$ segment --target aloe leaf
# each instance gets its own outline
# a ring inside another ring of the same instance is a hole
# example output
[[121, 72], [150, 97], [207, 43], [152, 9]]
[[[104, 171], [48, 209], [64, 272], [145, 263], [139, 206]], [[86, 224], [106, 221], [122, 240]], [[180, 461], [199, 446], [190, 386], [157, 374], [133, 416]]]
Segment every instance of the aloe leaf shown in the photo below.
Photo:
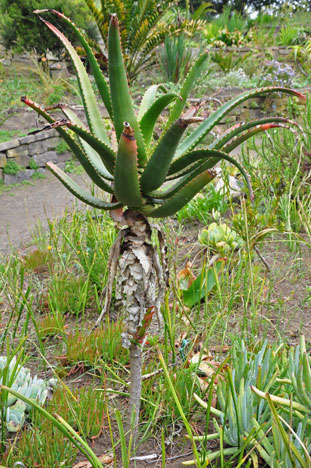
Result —
[[150, 211], [148, 215], [152, 217], [161, 217], [172, 216], [184, 206], [206, 185], [214, 179], [215, 175], [213, 172], [206, 170], [193, 179], [184, 187], [172, 197], [164, 202], [160, 207]]
[[[94, 183], [103, 190], [107, 191], [109, 193], [113, 193], [111, 186], [104, 180], [100, 177], [95, 166], [94, 166], [92, 161], [84, 151], [80, 147], [74, 140], [71, 136], [64, 128], [59, 126], [55, 129], [62, 137], [83, 167], [86, 172]], [[24, 103], [36, 111], [40, 115], [45, 118], [48, 122], [52, 124], [56, 122], [46, 111], [37, 104], [32, 101], [24, 96], [21, 99]]]
[[115, 129], [118, 141], [120, 139], [123, 129], [123, 125], [126, 120], [130, 125], [133, 128], [137, 144], [138, 159], [142, 166], [146, 161], [146, 151], [143, 139], [134, 111], [129, 90], [128, 83], [121, 47], [118, 20], [116, 15], [112, 15], [109, 27], [108, 43], [109, 45], [109, 80]]
[[48, 12], [52, 13], [58, 17], [63, 19], [66, 23], [71, 29], [77, 38], [84, 49], [94, 77], [96, 83], [103, 102], [106, 108], [111, 119], [112, 119], [112, 110], [110, 94], [108, 85], [95, 56], [94, 55], [92, 50], [87, 41], [81, 32], [77, 27], [70, 19], [60, 12], [53, 9], [46, 9], [44, 10], [37, 10], [33, 13], [41, 14], [39, 13]]
[[[221, 160], [225, 160], [236, 166], [239, 170], [245, 179], [247, 184], [250, 198], [251, 200], [253, 197], [253, 193], [249, 178], [245, 170], [241, 164], [236, 160], [224, 152], [219, 151], [215, 150], [198, 150], [187, 154], [172, 163], [169, 173], [172, 171], [180, 171], [186, 167], [196, 162], [201, 161], [207, 160], [207, 164], [204, 169], [210, 169], [215, 166], [216, 163]], [[152, 196], [157, 197], [154, 193]]]
[[193, 131], [179, 146], [176, 152], [176, 156], [179, 156], [187, 152], [195, 147], [212, 129], [216, 125], [233, 109], [248, 99], [270, 93], [275, 92], [281, 92], [295, 96], [304, 101], [306, 100], [305, 96], [294, 90], [281, 87], [267, 87], [244, 92], [223, 105], [212, 114]]
[[81, 187], [63, 171], [57, 166], [50, 162], [47, 163], [47, 167], [62, 183], [72, 194], [82, 201], [91, 206], [104, 210], [113, 210], [118, 208], [122, 206], [121, 203], [109, 203], [101, 200], [88, 193], [86, 190]]
[[215, 140], [209, 147], [209, 149], [216, 149], [223, 150], [224, 146], [233, 139], [237, 138], [248, 129], [258, 128], [258, 132], [267, 130], [263, 126], [270, 123], [274, 124], [280, 123], [298, 126], [296, 123], [288, 119], [280, 117], [268, 117], [270, 118], [265, 118], [252, 121], [242, 124], [235, 125], [226, 132], [226, 134]]
[[68, 128], [77, 134], [81, 138], [86, 142], [97, 152], [108, 171], [112, 174], [114, 170], [115, 160], [116, 162], [116, 156], [113, 150], [102, 141], [94, 135], [82, 127], [76, 125], [71, 122], [68, 123]]
[[240, 135], [236, 137], [230, 142], [223, 147], [222, 150], [227, 153], [229, 153], [239, 146], [240, 145], [245, 141], [254, 136], [258, 134], [274, 128], [279, 128], [288, 129], [291, 127], [281, 124], [265, 124], [258, 127], [251, 129], [248, 130]]
[[141, 187], [143, 192], [149, 192], [156, 189], [162, 185], [166, 177], [177, 146], [181, 138], [187, 127], [187, 123], [184, 119], [179, 119], [168, 129], [160, 140], [146, 166], [141, 178]]
[[[108, 180], [112, 181], [113, 177], [108, 171], [103, 163], [102, 159], [99, 155], [84, 139], [79, 137], [79, 141], [85, 152], [88, 155], [89, 159], [93, 161], [94, 166], [101, 176]], [[83, 123], [71, 108], [62, 104], [61, 108], [63, 112], [70, 121], [75, 125], [85, 129]], [[109, 150], [110, 153], [110, 147]]]
[[204, 51], [198, 58], [190, 70], [188, 74], [185, 79], [181, 89], [180, 94], [182, 100], [176, 102], [170, 114], [166, 127], [169, 127], [171, 124], [173, 122], [179, 118], [183, 110], [190, 92], [193, 87], [193, 83], [200, 72], [203, 64], [206, 59], [207, 59], [208, 55], [208, 51]]
[[123, 131], [120, 138], [116, 163], [114, 176], [115, 182], [115, 193], [117, 198], [122, 204], [132, 208], [137, 208], [142, 205], [142, 201], [138, 177], [137, 158], [137, 148], [133, 130], [128, 122], [124, 122], [124, 131]]
[[147, 148], [150, 144], [154, 129], [155, 124], [157, 119], [165, 107], [171, 102], [175, 99], [180, 98], [177, 93], [169, 93], [159, 97], [149, 108], [143, 116], [140, 121], [140, 126], [145, 142]]
[[155, 85], [151, 85], [146, 91], [141, 102], [138, 114], [139, 121], [148, 110], [154, 102], [156, 97], [156, 95], [159, 89], [163, 89], [166, 93], [166, 91], [165, 87], [161, 84], [157, 84]]
[[46, 25], [60, 40], [69, 53], [75, 68], [77, 75], [84, 107], [89, 127], [92, 133], [109, 145], [110, 143], [105, 130], [92, 86], [85, 68], [81, 60], [76, 51], [68, 39], [52, 24], [40, 17], [40, 18]]

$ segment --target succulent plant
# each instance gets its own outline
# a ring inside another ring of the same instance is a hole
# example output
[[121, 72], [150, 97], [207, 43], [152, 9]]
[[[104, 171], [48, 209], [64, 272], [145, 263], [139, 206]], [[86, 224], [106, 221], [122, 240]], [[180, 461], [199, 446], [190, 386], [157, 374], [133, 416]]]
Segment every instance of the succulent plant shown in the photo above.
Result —
[[242, 238], [232, 229], [225, 223], [219, 224], [214, 222], [209, 225], [208, 229], [203, 229], [199, 236], [199, 242], [207, 246], [211, 249], [222, 255], [227, 255], [242, 246], [244, 242]]
[[[89, 205], [105, 210], [113, 210], [125, 206], [152, 217], [166, 217], [174, 214], [193, 198], [215, 175], [212, 169], [220, 160], [226, 160], [237, 166], [240, 172], [247, 178], [245, 171], [228, 153], [251, 136], [271, 128], [296, 124], [292, 121], [279, 117], [273, 117], [236, 125], [223, 136], [217, 139], [206, 148], [196, 149], [201, 142], [230, 111], [247, 99], [260, 95], [277, 91], [293, 95], [305, 101], [305, 97], [296, 91], [280, 87], [270, 87], [247, 91], [223, 105], [197, 126], [192, 132], [188, 133], [188, 126], [202, 120], [195, 116], [197, 108], [192, 108], [182, 115], [187, 99], [195, 79], [208, 55], [205, 51], [198, 58], [184, 81], [180, 94], [163, 92], [163, 87], [154, 85], [147, 89], [136, 116], [130, 94], [121, 47], [117, 15], [112, 15], [109, 28], [108, 45], [109, 63], [109, 86], [85, 38], [70, 20], [56, 10], [49, 10], [71, 27], [84, 48], [100, 95], [113, 123], [118, 143], [118, 151], [114, 150], [112, 144], [109, 140], [90, 79], [76, 51], [64, 35], [48, 21], [42, 20], [59, 39], [67, 50], [73, 62], [77, 75], [89, 129], [85, 127], [71, 109], [60, 105], [67, 118], [58, 122], [46, 111], [26, 97], [21, 98], [25, 103], [34, 109], [50, 123], [50, 127], [55, 127], [70, 147], [94, 183], [105, 192], [112, 195], [112, 201], [108, 202], [89, 194], [53, 163], [48, 163], [48, 167], [72, 193]], [[153, 132], [158, 118], [163, 109], [171, 102], [174, 102], [164, 130], [159, 140], [153, 144]], [[78, 140], [73, 137], [76, 133]]]
[[[46, 400], [50, 394], [52, 389], [56, 384], [57, 380], [52, 378], [47, 381], [38, 378], [37, 376], [31, 377], [29, 369], [24, 367], [17, 363], [15, 356], [10, 360], [8, 366], [7, 365], [8, 360], [6, 356], [0, 356], [0, 385], [8, 382], [12, 382], [9, 387], [26, 397], [40, 405], [43, 406]], [[27, 413], [31, 410], [31, 406], [27, 403], [24, 403], [15, 396], [9, 393], [5, 404], [6, 424], [8, 432], [16, 432], [21, 429], [24, 424]], [[5, 383], [3, 372], [6, 367], [8, 367], [8, 372], [6, 376]]]
[[[200, 72], [209, 52], [204, 52], [199, 56], [182, 84], [180, 94], [166, 92], [162, 85], [153, 85], [147, 89], [141, 101], [137, 115], [132, 102], [122, 52], [118, 18], [114, 13], [110, 20], [108, 38], [108, 60], [109, 86], [87, 41], [75, 25], [64, 15], [54, 10], [37, 10], [37, 15], [48, 11], [69, 26], [84, 49], [101, 99], [112, 121], [117, 142], [117, 150], [109, 139], [93, 87], [85, 68], [74, 48], [61, 31], [48, 21], [41, 19], [63, 44], [71, 58], [76, 72], [87, 122], [87, 126], [82, 123], [70, 107], [58, 105], [67, 118], [56, 121], [49, 112], [25, 97], [21, 100], [40, 114], [49, 124], [44, 129], [55, 128], [75, 155], [94, 184], [111, 199], [96, 196], [82, 188], [55, 164], [48, 162], [47, 167], [76, 197], [93, 207], [111, 211], [113, 219], [128, 227], [121, 230], [111, 250], [108, 265], [109, 276], [106, 288], [105, 305], [97, 323], [99, 324], [104, 313], [109, 310], [113, 284], [116, 277], [116, 296], [120, 298], [124, 307], [127, 329], [123, 336], [123, 345], [130, 348], [131, 375], [130, 394], [130, 415], [134, 407], [136, 412], [135, 426], [137, 428], [141, 386], [141, 346], [134, 338], [141, 335], [141, 329], [147, 309], [154, 307], [160, 325], [161, 320], [160, 307], [167, 280], [163, 266], [165, 248], [162, 233], [158, 234], [162, 263], [158, 256], [158, 250], [152, 245], [151, 236], [152, 230], [147, 217], [161, 218], [173, 215], [189, 202], [203, 187], [212, 181], [216, 174], [213, 168], [219, 161], [224, 160], [236, 166], [246, 179], [251, 196], [251, 186], [244, 168], [236, 160], [227, 154], [250, 137], [271, 128], [297, 125], [292, 121], [278, 116], [236, 125], [205, 148], [199, 146], [216, 125], [234, 108], [249, 98], [276, 91], [295, 96], [305, 101], [305, 97], [296, 91], [280, 87], [263, 88], [245, 92], [221, 106], [204, 120], [196, 116], [200, 106], [194, 106], [184, 112], [187, 99], [196, 77]], [[164, 130], [157, 142], [152, 138], [159, 115], [169, 104], [172, 105]], [[191, 124], [198, 124], [193, 131], [188, 131]]]

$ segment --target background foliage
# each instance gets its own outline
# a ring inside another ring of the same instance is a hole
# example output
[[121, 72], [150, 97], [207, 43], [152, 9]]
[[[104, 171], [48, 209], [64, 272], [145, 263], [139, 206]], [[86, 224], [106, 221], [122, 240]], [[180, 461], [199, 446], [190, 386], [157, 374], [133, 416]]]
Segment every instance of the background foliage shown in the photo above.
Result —
[[[45, 54], [47, 49], [52, 52], [58, 55], [62, 52], [63, 48], [60, 43], [53, 38], [46, 29], [42, 27], [40, 20], [32, 12], [37, 9], [49, 8], [58, 10], [71, 17], [72, 20], [92, 38], [96, 38], [96, 30], [91, 21], [91, 16], [85, 3], [80, 0], [69, 0], [65, 2], [61, 0], [2, 0], [0, 3], [0, 33], [2, 37], [2, 41], [5, 47], [20, 52], [25, 50], [30, 51], [34, 50], [39, 54]], [[74, 36], [66, 29], [65, 33], [74, 43]]]

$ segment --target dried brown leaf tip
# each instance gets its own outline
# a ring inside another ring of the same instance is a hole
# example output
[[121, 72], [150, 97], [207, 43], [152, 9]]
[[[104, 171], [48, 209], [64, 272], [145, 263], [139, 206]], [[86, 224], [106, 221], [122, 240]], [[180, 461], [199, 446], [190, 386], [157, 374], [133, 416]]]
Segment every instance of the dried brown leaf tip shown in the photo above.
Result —
[[123, 124], [124, 126], [122, 134], [125, 137], [131, 140], [135, 140], [134, 130], [133, 129], [127, 121]]

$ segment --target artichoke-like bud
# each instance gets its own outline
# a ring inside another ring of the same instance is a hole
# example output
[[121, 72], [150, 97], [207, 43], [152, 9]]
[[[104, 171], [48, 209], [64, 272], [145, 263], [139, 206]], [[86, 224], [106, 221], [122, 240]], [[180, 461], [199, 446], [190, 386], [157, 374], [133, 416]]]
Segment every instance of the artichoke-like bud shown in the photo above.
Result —
[[233, 251], [242, 247], [244, 243], [243, 239], [233, 230], [225, 223], [219, 224], [215, 223], [211, 223], [208, 229], [203, 229], [199, 236], [199, 242], [207, 246], [212, 250], [222, 255], [227, 255], [233, 252]]
[[[66, 24], [85, 51], [100, 96], [112, 121], [116, 136], [118, 149], [109, 139], [92, 84], [77, 52], [70, 42], [58, 28], [44, 19], [40, 18], [62, 43], [71, 58], [78, 80], [88, 125], [82, 123], [72, 109], [58, 104], [67, 118], [57, 121], [45, 110], [26, 97], [21, 100], [40, 114], [50, 124], [44, 128], [55, 128], [64, 139], [83, 167], [90, 178], [98, 188], [110, 196], [111, 202], [103, 197], [96, 197], [83, 189], [54, 163], [46, 164], [53, 174], [79, 199], [96, 208], [113, 211], [126, 207], [152, 217], [164, 217], [173, 215], [185, 205], [206, 185], [216, 176], [212, 168], [223, 159], [234, 165], [245, 178], [252, 198], [251, 186], [246, 173], [238, 161], [229, 156], [230, 152], [247, 139], [271, 128], [297, 125], [290, 120], [280, 117], [271, 117], [234, 126], [224, 135], [203, 149], [196, 149], [199, 145], [221, 120], [237, 106], [250, 98], [276, 91], [289, 94], [305, 100], [304, 96], [296, 91], [280, 87], [262, 88], [245, 92], [226, 103], [205, 119], [196, 116], [200, 106], [193, 106], [184, 114], [186, 102], [195, 80], [208, 56], [207, 50], [200, 55], [186, 77], [179, 94], [167, 92], [162, 85], [152, 85], [143, 95], [137, 114], [132, 101], [122, 51], [118, 18], [112, 14], [108, 37], [108, 60], [109, 86], [88, 43], [78, 28], [62, 14], [54, 10], [48, 10], [57, 17], [57, 22]], [[153, 140], [154, 132], [160, 114], [171, 103], [171, 109], [164, 130], [157, 141]], [[37, 10], [35, 14], [44, 14], [46, 10]], [[189, 131], [193, 124], [196, 128]]]

